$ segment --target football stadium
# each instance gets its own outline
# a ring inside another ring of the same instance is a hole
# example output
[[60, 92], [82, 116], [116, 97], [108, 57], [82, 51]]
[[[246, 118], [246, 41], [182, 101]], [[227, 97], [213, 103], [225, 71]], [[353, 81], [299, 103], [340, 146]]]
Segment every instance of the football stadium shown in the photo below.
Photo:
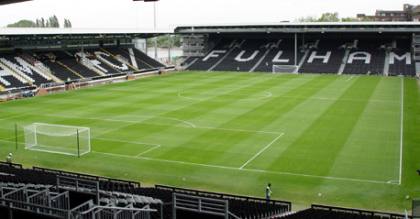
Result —
[[[0, 202], [0, 218], [129, 219], [203, 218], [258, 219], [280, 218], [289, 219], [393, 219], [420, 218], [420, 22], [415, 21], [296, 22], [193, 25], [177, 25], [172, 31], [142, 31], [137, 29], [29, 28], [0, 28]], [[150, 55], [146, 45], [155, 39], [166, 35], [181, 37], [183, 54], [177, 62], [166, 62]], [[0, 1], [0, 5], [16, 4], [25, 8], [26, 1]], [[412, 6], [412, 17], [420, 15], [420, 6]], [[140, 38], [147, 50], [138, 47]]]

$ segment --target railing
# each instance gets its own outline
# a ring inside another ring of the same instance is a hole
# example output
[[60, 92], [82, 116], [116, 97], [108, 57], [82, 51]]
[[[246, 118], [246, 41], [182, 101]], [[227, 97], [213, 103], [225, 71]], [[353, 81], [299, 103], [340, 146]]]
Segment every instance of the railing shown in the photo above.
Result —
[[94, 218], [127, 219], [151, 219], [151, 213], [157, 212], [157, 210], [148, 208], [149, 207], [143, 208], [134, 208], [131, 204], [126, 207], [122, 207], [100, 206], [94, 206], [92, 202], [87, 202], [80, 205], [75, 208], [73, 208], [71, 214], [73, 219], [90, 219]]
[[[238, 200], [256, 202], [263, 203], [267, 203], [266, 199], [254, 197], [245, 196], [228, 194], [212, 192], [208, 192], [196, 190], [181, 188], [174, 187], [162, 185], [157, 185], [154, 187], [158, 189], [169, 190], [173, 192], [188, 193], [190, 193], [189, 194], [205, 196], [226, 199]], [[291, 202], [278, 200], [271, 200], [267, 202], [273, 205], [284, 206], [289, 212], [291, 209]]]
[[23, 166], [20, 164], [5, 162], [0, 161], [0, 166], [12, 167], [15, 168], [19, 169], [23, 169]]
[[[62, 218], [69, 218], [69, 212], [65, 210], [53, 208], [51, 207], [42, 206], [34, 204], [22, 202], [19, 201], [0, 198], [0, 205], [2, 205], [12, 210], [19, 210], [27, 212], [35, 213], [35, 212], [39, 215], [43, 215], [51, 217]], [[37, 209], [34, 211], [30, 209], [32, 209]]]
[[173, 193], [173, 219], [177, 219], [177, 210], [181, 210], [212, 215], [225, 217], [223, 218], [228, 219], [230, 216], [234, 218], [239, 218], [231, 212], [229, 212], [229, 205], [228, 200], [217, 199], [200, 197], [198, 196], [194, 196], [183, 194]]
[[33, 167], [33, 171], [34, 170], [44, 173], [49, 173], [57, 175], [65, 176], [69, 176], [82, 179], [86, 179], [99, 181], [103, 181], [116, 183], [125, 184], [132, 186], [136, 188], [141, 186], [139, 182], [130, 181], [113, 179], [111, 178], [97, 176], [86, 174], [77, 173], [59, 170], [37, 167]]
[[59, 190], [60, 188], [71, 187], [75, 188], [76, 192], [82, 191], [83, 192], [90, 191], [94, 191], [94, 193], [96, 197], [95, 203], [99, 205], [99, 181], [97, 180], [91, 180], [72, 177], [69, 177], [57, 175], [57, 185], [56, 189]]

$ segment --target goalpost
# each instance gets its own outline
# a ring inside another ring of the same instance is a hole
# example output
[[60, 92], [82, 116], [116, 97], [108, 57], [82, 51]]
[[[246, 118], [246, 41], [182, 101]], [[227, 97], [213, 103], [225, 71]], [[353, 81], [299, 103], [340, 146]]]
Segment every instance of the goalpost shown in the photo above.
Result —
[[32, 150], [76, 156], [79, 157], [88, 153], [91, 151], [90, 138], [90, 128], [85, 127], [71, 126], [51, 124], [39, 123], [33, 123], [33, 124], [25, 126], [24, 129], [25, 149]]
[[295, 65], [273, 65], [272, 67], [272, 71], [273, 75], [275, 73], [298, 73], [298, 69], [299, 67]]

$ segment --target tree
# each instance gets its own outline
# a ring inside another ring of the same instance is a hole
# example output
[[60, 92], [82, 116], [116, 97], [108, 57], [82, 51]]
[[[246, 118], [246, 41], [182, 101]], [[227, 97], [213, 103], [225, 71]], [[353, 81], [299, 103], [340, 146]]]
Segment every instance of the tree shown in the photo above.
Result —
[[30, 20], [21, 20], [17, 22], [12, 24], [7, 25], [7, 27], [20, 27], [18, 28], [36, 27], [36, 23]]
[[318, 22], [318, 18], [317, 18], [313, 16], [309, 16], [305, 17], [302, 17], [297, 19], [298, 22]]
[[328, 13], [323, 13], [319, 18], [317, 17], [311, 16], [298, 18], [297, 21], [300, 22], [351, 22], [368, 21], [372, 21], [372, 18], [370, 17], [366, 17], [358, 18], [352, 17], [340, 18], [338, 13], [336, 12], [326, 12]]
[[70, 20], [68, 19], [64, 19], [64, 28], [71, 28], [72, 26], [72, 24]]
[[342, 18], [341, 21], [344, 22], [356, 22], [360, 21], [360, 19], [352, 17], [348, 17], [346, 18]]
[[[60, 26], [59, 20], [58, 19], [56, 15], [52, 15], [54, 16], [51, 16], [47, 19], [42, 18], [44, 17], [38, 18], [34, 21], [28, 20], [21, 20], [15, 23], [13, 23], [6, 26], [8, 27], [34, 27], [43, 28], [47, 27], [52, 28], [59, 28]], [[64, 26], [68, 28], [72, 27], [71, 21], [69, 19], [65, 19], [64, 22]]]
[[318, 22], [338, 22], [340, 21], [339, 14], [336, 12], [332, 13], [323, 13], [319, 19], [318, 18]]
[[[181, 46], [181, 37], [176, 35], [171, 36], [167, 35], [157, 36], [157, 46], [160, 48], [179, 47]], [[150, 47], [154, 47], [154, 38], [152, 38], [146, 42], [149, 44], [146, 46]]]
[[56, 15], [52, 15], [54, 16], [49, 17], [48, 22], [49, 20], [49, 26], [47, 27], [55, 28], [59, 28], [60, 26], [59, 20], [58, 19]]

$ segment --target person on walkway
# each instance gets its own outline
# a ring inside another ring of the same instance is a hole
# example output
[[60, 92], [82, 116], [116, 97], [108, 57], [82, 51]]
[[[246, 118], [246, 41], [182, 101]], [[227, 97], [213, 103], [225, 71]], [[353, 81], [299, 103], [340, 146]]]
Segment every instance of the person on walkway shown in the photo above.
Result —
[[8, 163], [12, 163], [13, 154], [11, 153], [9, 153], [6, 158], [6, 162]]
[[272, 192], [271, 187], [271, 183], [267, 183], [269, 184], [267, 185], [265, 193], [266, 193], [266, 198], [267, 204], [269, 204], [271, 197]]

